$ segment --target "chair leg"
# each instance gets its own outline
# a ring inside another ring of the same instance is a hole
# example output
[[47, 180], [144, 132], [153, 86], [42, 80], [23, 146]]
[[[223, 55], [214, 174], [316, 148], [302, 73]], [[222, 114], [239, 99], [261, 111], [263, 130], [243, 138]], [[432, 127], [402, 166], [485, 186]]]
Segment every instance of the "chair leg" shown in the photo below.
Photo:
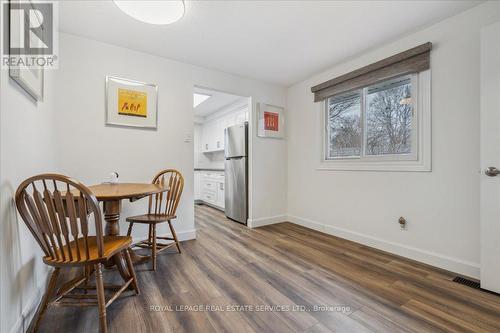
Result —
[[55, 268], [53, 272], [52, 271], [51, 276], [48, 283], [46, 291], [42, 299], [39, 311], [36, 315], [36, 318], [34, 322], [33, 332], [37, 332], [41, 321], [41, 319], [48, 306], [49, 301], [53, 292], [55, 289], [57, 280], [60, 272], [60, 268]]
[[151, 245], [152, 241], [152, 231], [153, 225], [151, 224], [149, 224], [148, 237], [148, 241]]
[[176, 244], [176, 246], [178, 250], [179, 253], [181, 253], [180, 245], [178, 240], [177, 237], [177, 236], [173, 227], [170, 220], [168, 220], [168, 224], [170, 228], [171, 232], [172, 235]]
[[107, 333], [106, 310], [106, 304], [104, 290], [104, 285], [102, 273], [102, 269], [103, 265], [99, 263], [95, 265], [96, 287], [98, 303], [99, 318], [100, 328], [100, 333]]
[[156, 224], [152, 224], [152, 261], [153, 271], [156, 271], [157, 265], [157, 247], [156, 228]]
[[130, 221], [127, 233], [127, 236], [131, 236], [133, 225], [132, 221], [131, 223]]
[[140, 290], [138, 284], [135, 271], [133, 265], [130, 255], [129, 250], [130, 252], [130, 249], [126, 249], [125, 251], [124, 249], [127, 266], [128, 271], [129, 269], [129, 273], [133, 280], [133, 282], [132, 283], [136, 293], [138, 295], [140, 294]]
[[[87, 287], [89, 285], [90, 275], [90, 266], [84, 266], [83, 268], [84, 272], [85, 280], [83, 284], [83, 286]], [[84, 294], [86, 294], [88, 293], [88, 289], [85, 288], [84, 290]]]

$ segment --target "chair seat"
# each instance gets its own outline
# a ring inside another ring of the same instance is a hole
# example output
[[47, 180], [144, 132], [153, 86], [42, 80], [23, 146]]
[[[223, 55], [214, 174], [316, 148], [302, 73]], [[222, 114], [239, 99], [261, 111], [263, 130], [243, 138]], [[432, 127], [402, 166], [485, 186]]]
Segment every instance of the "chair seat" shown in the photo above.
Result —
[[142, 214], [144, 215], [140, 215], [129, 217], [125, 220], [128, 222], [137, 223], [143, 223], [152, 224], [164, 222], [174, 219], [177, 217], [175, 215], [157, 214]]
[[[47, 255], [43, 259], [46, 264], [54, 266], [77, 265], [87, 264], [107, 261], [116, 254], [128, 248], [132, 243], [132, 237], [128, 236], [103, 236], [103, 256], [99, 256], [97, 244], [97, 236], [88, 236], [89, 258], [87, 258], [85, 252], [84, 239], [83, 237], [78, 239], [78, 249], [75, 241], [70, 242], [70, 248], [72, 256], [72, 261], [70, 259], [68, 248], [64, 245], [63, 250], [66, 260], [62, 260], [62, 253], [60, 248], [56, 249], [60, 259], [59, 260], [53, 259]], [[81, 257], [79, 261], [77, 255], [79, 247]]]

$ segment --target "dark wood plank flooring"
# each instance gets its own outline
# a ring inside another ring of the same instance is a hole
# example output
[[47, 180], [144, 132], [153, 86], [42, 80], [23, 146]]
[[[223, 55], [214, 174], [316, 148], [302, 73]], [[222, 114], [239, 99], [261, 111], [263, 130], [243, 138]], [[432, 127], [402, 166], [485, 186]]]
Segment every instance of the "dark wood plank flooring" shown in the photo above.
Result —
[[[327, 333], [336, 332], [362, 333], [369, 332], [500, 332], [500, 296], [469, 288], [452, 282], [453, 274], [342, 239], [314, 231], [289, 223], [281, 223], [252, 230], [226, 219], [222, 213], [205, 206], [197, 206], [195, 210], [198, 239], [182, 243], [183, 254], [171, 252], [159, 255], [157, 272], [149, 271], [149, 264], [138, 266], [137, 271], [142, 293], [138, 296], [123, 297], [108, 308], [108, 327], [111, 332], [288, 332]], [[45, 315], [41, 327], [41, 332], [94, 332], [98, 330], [97, 308], [62, 308], [50, 307]], [[118, 282], [117, 272], [107, 271], [104, 278], [112, 282]], [[275, 311], [264, 311], [267, 304]], [[208, 310], [199, 306], [211, 306]]]

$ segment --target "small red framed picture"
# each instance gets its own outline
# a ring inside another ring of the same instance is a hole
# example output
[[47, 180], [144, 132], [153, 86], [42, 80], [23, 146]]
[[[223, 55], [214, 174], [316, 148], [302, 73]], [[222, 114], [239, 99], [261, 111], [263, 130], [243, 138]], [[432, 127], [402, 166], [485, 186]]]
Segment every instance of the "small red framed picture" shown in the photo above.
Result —
[[258, 137], [284, 138], [284, 108], [276, 106], [263, 103], [260, 103], [258, 110]]

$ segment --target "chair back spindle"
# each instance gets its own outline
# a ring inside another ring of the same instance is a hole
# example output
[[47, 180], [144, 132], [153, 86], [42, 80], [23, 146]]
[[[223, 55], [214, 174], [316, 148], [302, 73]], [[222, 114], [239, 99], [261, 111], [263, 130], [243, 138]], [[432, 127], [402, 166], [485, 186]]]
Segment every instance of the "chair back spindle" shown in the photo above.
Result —
[[165, 193], [163, 192], [149, 196], [149, 205], [148, 214], [175, 216], [178, 205], [179, 204], [184, 184], [184, 179], [181, 173], [174, 169], [168, 169], [160, 172], [155, 176], [152, 183], [164, 186], [168, 186], [169, 191]]
[[53, 261], [64, 262], [82, 262], [90, 259], [89, 242], [89, 228], [89, 222], [94, 224], [98, 255], [102, 258], [104, 250], [101, 213], [98, 202], [91, 190], [81, 183], [66, 176], [55, 174], [41, 174], [25, 180], [17, 189], [15, 198], [17, 207], [23, 220], [43, 251], [46, 257]]

